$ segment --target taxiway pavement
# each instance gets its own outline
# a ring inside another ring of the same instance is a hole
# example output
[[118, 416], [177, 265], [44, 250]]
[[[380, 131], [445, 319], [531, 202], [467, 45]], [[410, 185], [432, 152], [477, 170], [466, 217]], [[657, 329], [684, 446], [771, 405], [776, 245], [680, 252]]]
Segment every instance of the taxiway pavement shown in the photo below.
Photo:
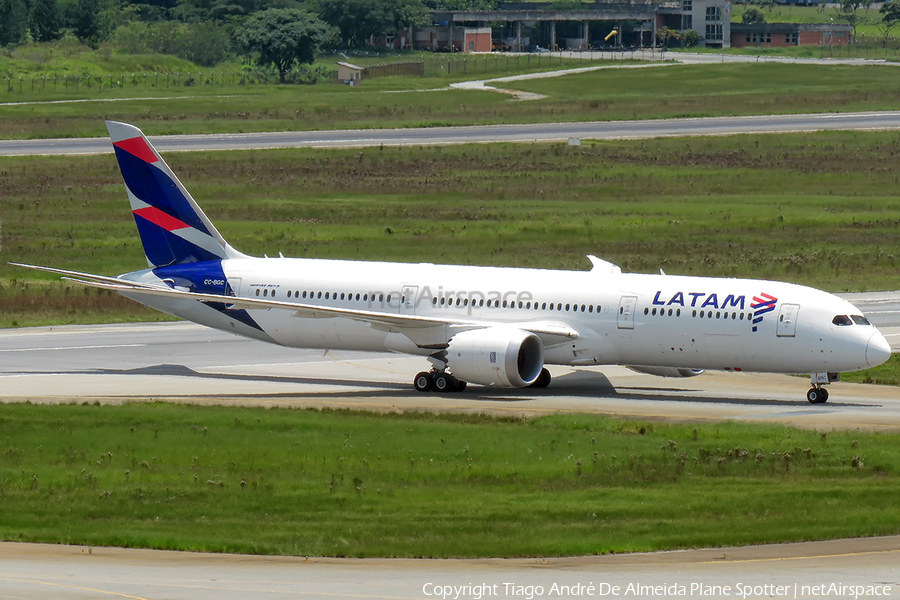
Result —
[[[446, 590], [456, 600], [502, 599], [519, 600], [567, 597], [606, 598], [694, 597], [717, 598], [802, 598], [821, 597], [854, 598], [854, 592], [862, 591], [857, 598], [882, 598], [900, 595], [900, 536], [864, 539], [592, 557], [458, 560], [342, 559], [249, 556], [8, 543], [0, 543], [0, 595], [21, 600], [78, 600], [116, 597], [143, 600], [343, 599], [435, 600]], [[576, 589], [582, 593], [553, 593], [553, 585]], [[833, 586], [843, 586], [844, 593], [821, 593]]]

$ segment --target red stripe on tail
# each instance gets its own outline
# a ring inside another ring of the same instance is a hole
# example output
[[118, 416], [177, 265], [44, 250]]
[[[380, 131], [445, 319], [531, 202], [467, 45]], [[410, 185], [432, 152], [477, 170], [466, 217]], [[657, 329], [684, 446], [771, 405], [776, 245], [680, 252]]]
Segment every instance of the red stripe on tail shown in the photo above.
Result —
[[133, 211], [135, 215], [138, 215], [147, 220], [169, 231], [173, 231], [190, 227], [189, 225], [152, 206]]
[[136, 137], [123, 140], [114, 143], [114, 146], [123, 150], [148, 163], [156, 163], [158, 159], [143, 137]]

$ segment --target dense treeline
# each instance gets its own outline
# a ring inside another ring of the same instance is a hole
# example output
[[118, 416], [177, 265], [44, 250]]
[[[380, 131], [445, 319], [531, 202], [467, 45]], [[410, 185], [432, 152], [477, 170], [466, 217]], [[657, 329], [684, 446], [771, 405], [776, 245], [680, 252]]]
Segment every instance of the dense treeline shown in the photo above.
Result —
[[294, 65], [311, 62], [316, 51], [323, 47], [361, 47], [380, 36], [428, 23], [430, 10], [441, 8], [488, 8], [495, 0], [118, 0], [0, 0], [0, 46], [8, 48], [32, 42], [50, 42], [70, 35], [95, 48], [104, 42], [126, 52], [171, 54], [202, 65], [213, 65], [231, 56], [248, 56], [282, 72]]

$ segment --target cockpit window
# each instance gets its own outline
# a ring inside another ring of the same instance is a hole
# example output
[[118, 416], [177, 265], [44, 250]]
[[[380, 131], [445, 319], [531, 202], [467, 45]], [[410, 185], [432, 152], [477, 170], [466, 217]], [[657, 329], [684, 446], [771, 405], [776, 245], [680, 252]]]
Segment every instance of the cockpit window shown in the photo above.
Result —
[[848, 316], [844, 315], [835, 316], [832, 322], [834, 325], [843, 326], [849, 326], [853, 324], [853, 321]]
[[871, 325], [871, 324], [864, 316], [858, 315], [851, 315], [851, 320], [858, 325]]

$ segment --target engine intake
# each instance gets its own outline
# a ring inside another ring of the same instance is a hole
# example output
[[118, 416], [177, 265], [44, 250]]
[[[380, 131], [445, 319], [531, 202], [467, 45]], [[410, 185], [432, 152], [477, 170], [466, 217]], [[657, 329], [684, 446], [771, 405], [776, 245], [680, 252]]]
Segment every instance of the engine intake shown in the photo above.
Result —
[[481, 385], [518, 388], [530, 385], [538, 379], [544, 364], [543, 346], [541, 340], [534, 334], [523, 330], [511, 328], [492, 327], [483, 329], [465, 331], [455, 335], [450, 341], [447, 350], [447, 366], [454, 376], [462, 380]]

